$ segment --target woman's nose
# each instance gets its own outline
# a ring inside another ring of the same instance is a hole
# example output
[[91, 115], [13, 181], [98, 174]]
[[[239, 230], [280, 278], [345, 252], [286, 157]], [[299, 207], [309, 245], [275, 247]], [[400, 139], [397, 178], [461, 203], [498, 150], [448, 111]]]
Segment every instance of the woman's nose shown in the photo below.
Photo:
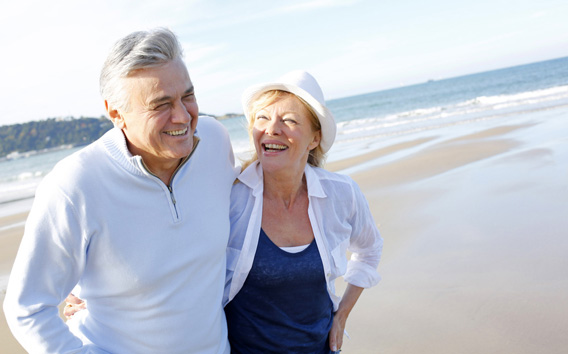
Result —
[[265, 132], [270, 135], [279, 135], [281, 132], [280, 123], [279, 119], [273, 119], [268, 122], [266, 127]]

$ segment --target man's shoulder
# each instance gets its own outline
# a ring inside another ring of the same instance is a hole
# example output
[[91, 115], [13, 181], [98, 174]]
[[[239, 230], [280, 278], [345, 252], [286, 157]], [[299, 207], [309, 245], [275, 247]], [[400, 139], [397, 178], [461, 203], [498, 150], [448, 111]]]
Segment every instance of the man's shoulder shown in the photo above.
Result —
[[64, 184], [71, 180], [75, 181], [83, 179], [93, 175], [93, 171], [97, 171], [101, 161], [107, 155], [102, 146], [99, 139], [64, 158], [58, 162], [46, 177]]
[[232, 150], [229, 133], [226, 127], [220, 122], [213, 117], [205, 116], [200, 116], [197, 124], [196, 135], [200, 140], [200, 144], [202, 148], [201, 151], [207, 151], [207, 155], [226, 155], [227, 151]]
[[223, 124], [213, 117], [207, 116], [199, 116], [197, 126], [197, 131], [200, 136], [204, 134], [208, 135], [211, 134], [223, 134], [228, 136], [228, 132]]

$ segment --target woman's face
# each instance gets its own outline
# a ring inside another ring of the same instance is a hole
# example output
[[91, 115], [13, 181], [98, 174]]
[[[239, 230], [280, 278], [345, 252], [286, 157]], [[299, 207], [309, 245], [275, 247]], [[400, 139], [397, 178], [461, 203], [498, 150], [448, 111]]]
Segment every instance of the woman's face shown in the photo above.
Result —
[[278, 172], [303, 172], [310, 151], [319, 145], [321, 137], [320, 131], [314, 131], [310, 119], [310, 112], [298, 98], [290, 94], [279, 98], [273, 103], [259, 110], [253, 118], [252, 136], [258, 157], [265, 173]]

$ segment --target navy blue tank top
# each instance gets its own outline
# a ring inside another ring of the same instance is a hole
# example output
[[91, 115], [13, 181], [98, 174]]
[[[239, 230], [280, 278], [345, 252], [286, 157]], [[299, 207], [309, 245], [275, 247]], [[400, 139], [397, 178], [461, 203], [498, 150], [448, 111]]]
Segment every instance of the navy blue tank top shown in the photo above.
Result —
[[252, 267], [242, 288], [232, 301], [225, 308], [232, 354], [248, 353], [329, 353], [328, 335], [331, 328], [333, 317], [333, 305], [328, 293], [322, 263], [315, 240], [304, 250], [298, 253], [289, 253], [281, 249], [270, 240], [262, 229]]

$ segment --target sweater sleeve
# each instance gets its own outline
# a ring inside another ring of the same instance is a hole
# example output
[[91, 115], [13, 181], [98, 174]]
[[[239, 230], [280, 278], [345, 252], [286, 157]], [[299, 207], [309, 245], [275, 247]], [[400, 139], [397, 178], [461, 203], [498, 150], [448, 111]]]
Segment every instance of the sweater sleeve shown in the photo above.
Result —
[[29, 353], [72, 353], [89, 352], [89, 347], [83, 347], [82, 341], [71, 333], [59, 315], [58, 305], [62, 302], [76, 284], [84, 268], [87, 245], [84, 229], [78, 220], [74, 206], [55, 184], [44, 181], [37, 191], [33, 206], [25, 226], [25, 231], [10, 277], [3, 307], [8, 324], [15, 337]]
[[344, 279], [349, 283], [360, 287], [367, 288], [371, 287], [377, 284], [381, 278], [377, 270], [382, 252], [383, 240], [378, 230], [374, 221], [367, 202], [363, 194], [355, 182], [352, 180], [353, 202], [353, 208], [350, 222], [352, 226], [352, 232], [349, 244], [348, 249], [352, 254], [347, 266], [347, 270]]

